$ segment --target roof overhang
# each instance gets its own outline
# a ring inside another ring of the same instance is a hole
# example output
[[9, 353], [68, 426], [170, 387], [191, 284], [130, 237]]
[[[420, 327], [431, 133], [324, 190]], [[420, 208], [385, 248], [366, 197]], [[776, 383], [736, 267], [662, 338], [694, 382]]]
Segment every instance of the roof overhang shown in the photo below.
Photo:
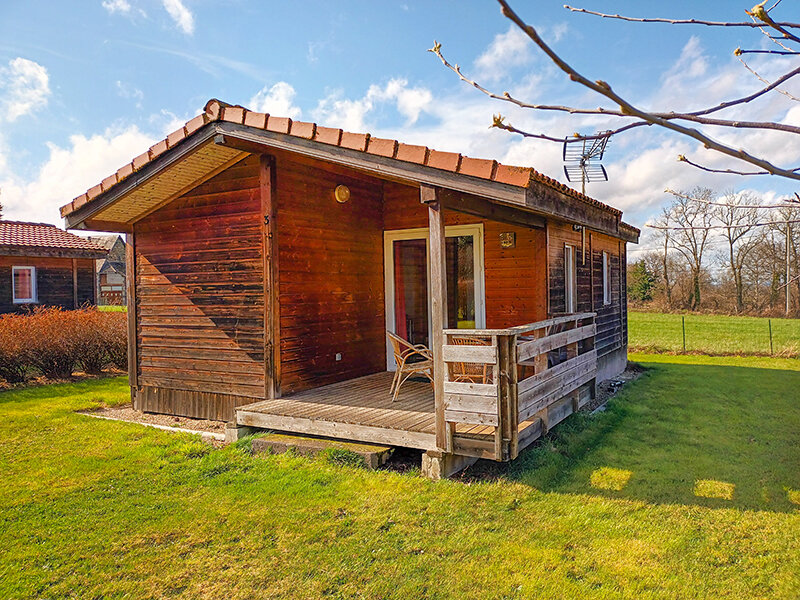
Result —
[[620, 227], [621, 221], [618, 215], [565, 194], [540, 182], [533, 181], [526, 187], [516, 186], [377, 155], [228, 121], [213, 121], [206, 124], [176, 145], [144, 165], [137, 171], [67, 214], [65, 220], [67, 228], [125, 232], [131, 231], [132, 224], [212, 177], [249, 154], [269, 154], [271, 150], [280, 150], [348, 167], [382, 179], [396, 181], [412, 186], [427, 185], [453, 191], [540, 217], [562, 220], [630, 241], [630, 232]]

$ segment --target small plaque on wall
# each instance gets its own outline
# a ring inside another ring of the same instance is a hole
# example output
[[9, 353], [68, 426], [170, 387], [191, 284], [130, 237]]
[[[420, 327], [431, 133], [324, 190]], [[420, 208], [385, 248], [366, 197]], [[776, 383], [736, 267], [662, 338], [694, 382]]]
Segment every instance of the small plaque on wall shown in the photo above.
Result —
[[516, 244], [516, 234], [513, 232], [501, 232], [500, 235], [500, 244], [501, 248], [514, 248]]

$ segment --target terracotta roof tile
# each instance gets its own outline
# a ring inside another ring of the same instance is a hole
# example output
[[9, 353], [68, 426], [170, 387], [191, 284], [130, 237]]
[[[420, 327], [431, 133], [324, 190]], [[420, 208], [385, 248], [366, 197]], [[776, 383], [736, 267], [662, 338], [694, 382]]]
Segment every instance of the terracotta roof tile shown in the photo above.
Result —
[[498, 163], [494, 160], [478, 159], [467, 157], [462, 157], [459, 172], [462, 174], [491, 180]]
[[88, 200], [92, 200], [95, 197], [102, 193], [102, 184], [98, 184], [87, 190], [86, 195]]
[[291, 119], [283, 117], [274, 117], [270, 115], [267, 121], [266, 129], [269, 131], [288, 134], [290, 130], [291, 124]]
[[427, 161], [429, 151], [427, 147], [422, 146], [399, 143], [397, 149], [396, 158], [403, 161], [416, 163], [421, 165], [425, 165]]
[[168, 149], [167, 140], [162, 140], [151, 146], [149, 150], [151, 158], [151, 160], [163, 153]]
[[495, 171], [494, 180], [500, 183], [521, 187], [526, 187], [530, 182], [532, 174], [532, 169], [528, 168], [498, 164]]
[[430, 150], [427, 164], [429, 167], [456, 172], [458, 169], [462, 158], [460, 154], [448, 152], [442, 152], [434, 150]]
[[371, 134], [362, 134], [346, 132], [342, 132], [341, 140], [339, 145], [342, 147], [360, 151], [365, 151]]
[[370, 137], [367, 149], [369, 153], [386, 157], [394, 158], [397, 151], [398, 143], [396, 140]]
[[318, 126], [316, 130], [315, 141], [333, 145], [339, 145], [342, 134], [342, 129], [335, 129], [326, 127]]
[[143, 167], [150, 159], [149, 155], [149, 151], [138, 156], [133, 159], [132, 164], [134, 171], [136, 171]]
[[240, 106], [228, 106], [224, 108], [222, 114], [221, 119], [224, 120], [237, 123], [242, 124], [244, 120], [245, 109]]
[[177, 143], [183, 140], [186, 136], [185, 126], [171, 133], [167, 137], [167, 143], [170, 148], [174, 147]]
[[246, 111], [244, 117], [244, 125], [261, 129], [265, 129], [268, 116], [267, 114], [250, 111]]
[[117, 183], [117, 174], [115, 173], [110, 176], [104, 179], [101, 184], [103, 191], [107, 190], [111, 187]]
[[316, 123], [297, 121], [292, 121], [290, 131], [291, 135], [308, 139], [313, 139], [315, 134], [316, 127]]
[[[222, 120], [272, 132], [284, 134], [403, 161], [517, 187], [529, 187], [532, 182], [538, 182], [590, 205], [597, 206], [614, 214], [621, 215], [620, 211], [582, 194], [568, 186], [527, 167], [517, 167], [500, 164], [493, 160], [471, 158], [455, 153], [430, 150], [424, 146], [405, 144], [389, 139], [373, 138], [367, 133], [344, 132], [340, 129], [318, 126], [313, 123], [297, 121], [246, 110], [244, 107], [231, 105], [212, 98], [205, 106], [202, 113], [188, 122], [185, 127], [172, 133], [164, 140], [156, 144], [148, 151], [138, 156], [116, 172], [116, 183], [120, 182], [143, 167], [150, 161], [211, 121]], [[86, 193], [62, 208], [62, 215], [68, 214], [87, 202]], [[100, 193], [101, 186], [96, 186], [87, 192], [90, 200]], [[112, 176], [103, 180], [102, 192], [111, 187]]]
[[199, 129], [207, 123], [208, 119], [207, 115], [204, 113], [199, 115], [188, 121], [185, 127], [186, 129], [187, 135], [190, 135]]
[[105, 252], [103, 248], [87, 239], [68, 232], [49, 224], [0, 220], [0, 247], [22, 247], [59, 249], [83, 251], [92, 251], [100, 253]]

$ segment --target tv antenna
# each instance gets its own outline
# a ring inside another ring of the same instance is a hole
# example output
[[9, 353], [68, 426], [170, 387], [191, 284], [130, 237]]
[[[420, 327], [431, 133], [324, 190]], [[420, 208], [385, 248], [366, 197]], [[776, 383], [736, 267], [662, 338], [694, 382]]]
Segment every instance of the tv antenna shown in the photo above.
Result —
[[578, 141], [565, 139], [563, 149], [564, 171], [569, 182], [581, 181], [581, 193], [585, 194], [586, 182], [608, 181], [606, 170], [601, 163], [611, 132], [600, 132], [591, 138]]

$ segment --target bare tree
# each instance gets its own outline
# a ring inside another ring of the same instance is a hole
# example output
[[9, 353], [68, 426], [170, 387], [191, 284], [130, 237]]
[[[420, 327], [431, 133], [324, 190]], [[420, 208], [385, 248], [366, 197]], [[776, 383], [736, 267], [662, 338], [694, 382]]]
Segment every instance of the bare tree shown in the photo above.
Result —
[[672, 286], [670, 275], [670, 265], [669, 256], [671, 247], [670, 212], [667, 208], [662, 208], [662, 212], [656, 220], [656, 224], [660, 228], [655, 230], [655, 236], [661, 249], [660, 253], [661, 263], [660, 274], [663, 282], [666, 301], [668, 308], [673, 308], [672, 293]]
[[[669, 210], [670, 220], [674, 225], [671, 240], [673, 247], [682, 255], [690, 269], [692, 280], [691, 295], [689, 299], [689, 305], [692, 310], [699, 309], [701, 301], [701, 279], [704, 255], [706, 250], [713, 221], [712, 204], [714, 196], [713, 191], [707, 188], [695, 188], [690, 194], [683, 193], [674, 195], [674, 199]], [[707, 202], [697, 202], [692, 198], [698, 198]]]
[[736, 312], [740, 313], [744, 311], [744, 287], [742, 274], [745, 262], [757, 243], [757, 239], [751, 235], [759, 219], [759, 211], [756, 207], [757, 199], [749, 192], [737, 193], [730, 191], [724, 195], [724, 202], [713, 206], [713, 216], [725, 227], [722, 234], [727, 243], [728, 255], [727, 265], [731, 272], [735, 289]]
[[536, 29], [519, 16], [506, 0], [498, 0], [503, 14], [518, 27], [569, 79], [593, 91], [610, 102], [610, 106], [594, 108], [569, 106], [558, 104], [534, 104], [515, 97], [508, 92], [499, 93], [490, 90], [462, 73], [460, 67], [447, 61], [442, 52], [442, 45], [435, 41], [431, 51], [462, 80], [492, 98], [523, 108], [538, 111], [552, 111], [583, 115], [602, 115], [617, 118], [624, 123], [609, 131], [594, 135], [560, 135], [525, 131], [516, 127], [499, 114], [494, 116], [492, 126], [528, 137], [560, 142], [577, 142], [620, 133], [644, 126], [657, 126], [694, 139], [704, 147], [756, 168], [746, 171], [732, 168], [714, 169], [696, 163], [681, 155], [678, 159], [703, 170], [744, 175], [771, 174], [800, 181], [800, 167], [794, 165], [782, 166], [774, 164], [767, 158], [716, 140], [708, 131], [718, 128], [725, 130], [772, 130], [794, 135], [800, 134], [800, 127], [787, 123], [743, 119], [721, 118], [715, 114], [733, 107], [741, 107], [772, 92], [780, 93], [790, 102], [799, 100], [779, 87], [800, 73], [800, 66], [787, 71], [771, 82], [759, 75], [742, 57], [748, 54], [767, 54], [777, 56], [800, 55], [800, 23], [776, 21], [770, 13], [781, 4], [781, 0], [776, 0], [768, 9], [766, 0], [745, 11], [751, 20], [740, 22], [709, 21], [690, 19], [634, 18], [566, 6], [569, 11], [610, 19], [639, 23], [659, 23], [674, 26], [686, 25], [719, 28], [748, 28], [767, 37], [776, 47], [768, 50], [735, 48], [734, 52], [746, 69], [760, 80], [765, 86], [750, 95], [725, 100], [701, 110], [683, 111], [668, 107], [664, 110], [644, 109], [617, 93], [606, 80], [589, 78], [581, 73], [551, 48], [540, 36]]

